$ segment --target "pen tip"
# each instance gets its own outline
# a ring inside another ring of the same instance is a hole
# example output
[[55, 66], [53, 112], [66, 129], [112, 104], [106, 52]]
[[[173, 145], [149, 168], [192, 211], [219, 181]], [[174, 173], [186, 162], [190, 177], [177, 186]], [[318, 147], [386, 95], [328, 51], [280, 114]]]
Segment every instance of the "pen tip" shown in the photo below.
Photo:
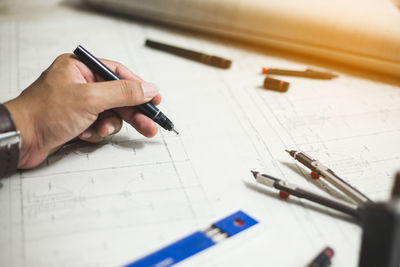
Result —
[[174, 128], [171, 130], [177, 135], [179, 135], [179, 132]]
[[284, 150], [288, 153], [290, 153], [290, 151], [286, 149]]
[[252, 175], [253, 173], [254, 178], [256, 178], [256, 176], [257, 176], [259, 172], [251, 170]]

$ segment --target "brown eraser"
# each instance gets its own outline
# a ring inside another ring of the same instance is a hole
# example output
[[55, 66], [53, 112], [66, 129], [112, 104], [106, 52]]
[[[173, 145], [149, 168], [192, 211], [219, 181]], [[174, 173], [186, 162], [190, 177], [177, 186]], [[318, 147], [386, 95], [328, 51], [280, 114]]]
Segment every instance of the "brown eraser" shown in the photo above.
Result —
[[272, 78], [268, 76], [267, 76], [264, 81], [264, 88], [267, 89], [268, 89], [281, 92], [286, 92], [288, 89], [290, 84], [287, 82], [277, 79]]

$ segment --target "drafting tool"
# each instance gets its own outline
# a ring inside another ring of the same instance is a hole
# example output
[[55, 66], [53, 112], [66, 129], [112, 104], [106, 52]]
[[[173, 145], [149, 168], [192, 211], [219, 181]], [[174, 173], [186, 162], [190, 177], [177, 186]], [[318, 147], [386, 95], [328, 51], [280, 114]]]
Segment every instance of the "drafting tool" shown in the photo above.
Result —
[[223, 241], [258, 223], [257, 221], [242, 211], [238, 211], [214, 223], [209, 227], [202, 231], [197, 231], [161, 249], [125, 266], [128, 267], [136, 267], [159, 266], [165, 267], [167, 266], [171, 266]]
[[270, 68], [263, 67], [262, 69], [262, 73], [265, 74], [272, 74], [277, 75], [292, 76], [308, 78], [315, 79], [329, 79], [336, 78], [338, 75], [327, 72], [315, 71], [316, 70], [307, 69], [303, 71], [289, 70], [282, 69]]
[[330, 183], [348, 196], [354, 201], [359, 204], [362, 204], [366, 202], [373, 202], [371, 200], [357, 189], [352, 186], [346, 182], [341, 178], [334, 173], [333, 171], [302, 151], [286, 150], [293, 158], [301, 163], [315, 173], [322, 176], [324, 178]]
[[[278, 189], [287, 194], [290, 194], [300, 198], [303, 198], [322, 205], [339, 211], [345, 213], [358, 219], [360, 215], [358, 209], [349, 205], [330, 199], [321, 196], [292, 184], [290, 184], [282, 180], [273, 177], [266, 174], [261, 174], [253, 170], [252, 173], [257, 182], [264, 185]], [[281, 197], [289, 197], [282, 194], [280, 194]]]
[[226, 69], [230, 67], [232, 62], [230, 60], [220, 57], [186, 49], [166, 44], [151, 40], [147, 39], [145, 43], [145, 46], [173, 54], [179, 56], [195, 61], [205, 64], [220, 68]]
[[333, 258], [334, 254], [333, 248], [328, 247], [324, 248], [325, 249], [319, 253], [307, 267], [326, 267], [331, 265], [331, 259]]

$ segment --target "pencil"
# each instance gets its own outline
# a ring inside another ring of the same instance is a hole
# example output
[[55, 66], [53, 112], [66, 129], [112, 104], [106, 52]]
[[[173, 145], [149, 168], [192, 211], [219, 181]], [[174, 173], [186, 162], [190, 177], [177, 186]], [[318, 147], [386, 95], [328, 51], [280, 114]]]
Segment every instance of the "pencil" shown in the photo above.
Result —
[[315, 71], [316, 70], [306, 69], [305, 71], [287, 70], [283, 69], [269, 68], [263, 67], [262, 69], [262, 73], [265, 74], [271, 74], [289, 76], [293, 76], [309, 78], [316, 79], [329, 79], [336, 78], [338, 75], [327, 72]]
[[179, 56], [205, 64], [220, 68], [226, 69], [230, 67], [232, 62], [230, 60], [220, 57], [186, 49], [166, 44], [151, 40], [147, 39], [145, 43], [145, 46], [166, 52]]

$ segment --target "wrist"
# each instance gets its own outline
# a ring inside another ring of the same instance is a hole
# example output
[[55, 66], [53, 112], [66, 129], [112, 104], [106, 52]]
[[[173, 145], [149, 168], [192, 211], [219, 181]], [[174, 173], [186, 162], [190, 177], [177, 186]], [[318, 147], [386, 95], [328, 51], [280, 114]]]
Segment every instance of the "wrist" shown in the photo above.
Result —
[[16, 130], [15, 125], [9, 112], [7, 108], [2, 104], [0, 104], [0, 166], [1, 164], [0, 173], [0, 178], [8, 176], [12, 174], [16, 171], [18, 163], [19, 158], [20, 140], [20, 133]]
[[5, 103], [4, 104], [10, 114], [15, 126], [16, 130], [20, 132], [20, 146], [18, 162], [18, 168], [23, 167], [28, 160], [30, 156], [30, 152], [32, 149], [32, 135], [33, 131], [30, 119], [25, 107], [19, 103], [18, 98], [12, 100]]

